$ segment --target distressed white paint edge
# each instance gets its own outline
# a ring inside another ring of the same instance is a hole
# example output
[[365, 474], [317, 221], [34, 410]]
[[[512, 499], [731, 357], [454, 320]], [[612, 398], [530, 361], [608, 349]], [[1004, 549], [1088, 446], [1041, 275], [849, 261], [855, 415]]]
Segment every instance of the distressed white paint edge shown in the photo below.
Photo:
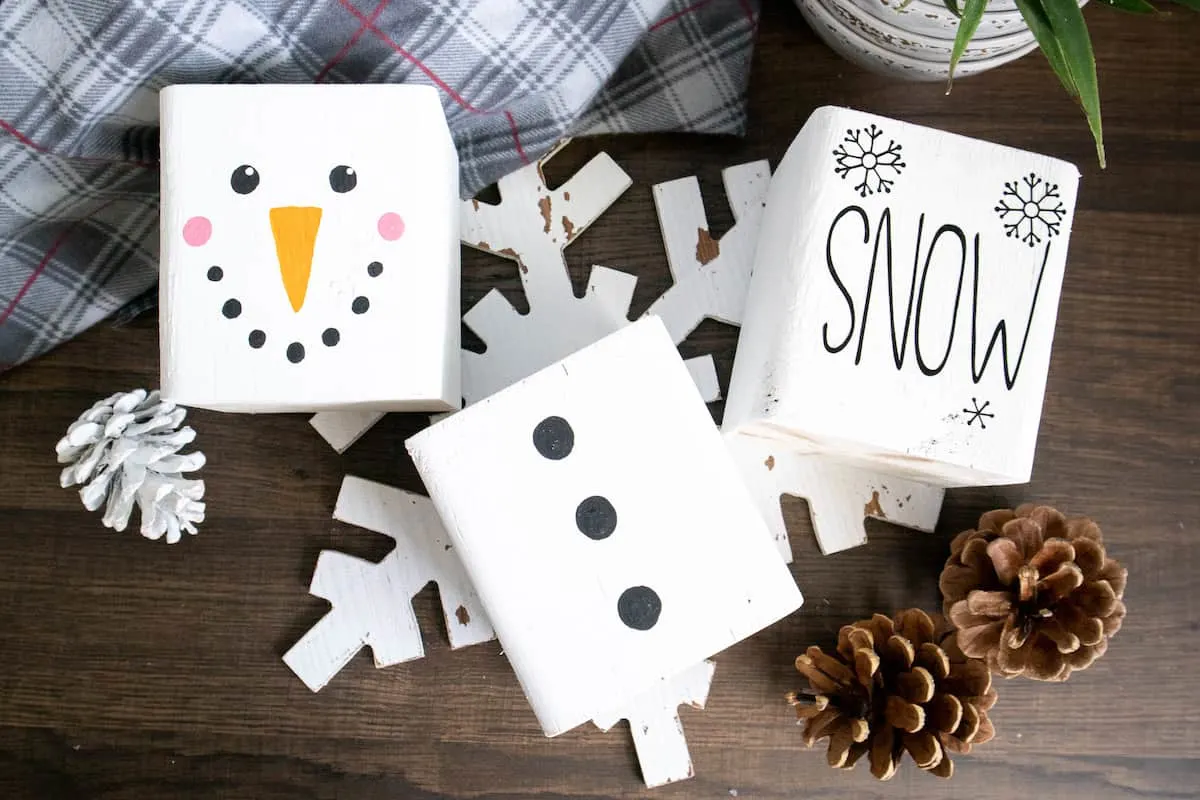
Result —
[[715, 670], [715, 662], [707, 659], [671, 679], [662, 681], [635, 698], [625, 709], [594, 719], [593, 723], [603, 731], [608, 731], [622, 719], [628, 720], [644, 782], [650, 788], [692, 778], [695, 773], [678, 709], [682, 705], [704, 709]]
[[793, 559], [792, 548], [781, 506], [782, 495], [804, 498], [808, 504], [815, 537], [823, 554], [830, 555], [867, 543], [865, 520], [870, 517], [930, 533], [936, 526], [944, 496], [942, 488], [906, 478], [848, 466], [820, 455], [794, 453], [774, 441], [726, 433], [725, 440], [767, 524], [780, 555], [789, 564]]
[[736, 326], [741, 324], [751, 273], [753, 258], [771, 174], [768, 161], [761, 160], [732, 166], [722, 172], [728, 203], [735, 219], [733, 226], [717, 240], [711, 237], [698, 182], [694, 175], [654, 185], [652, 191], [661, 233], [674, 283], [649, 308], [646, 313], [660, 315], [678, 344], [697, 328], [705, 318]]

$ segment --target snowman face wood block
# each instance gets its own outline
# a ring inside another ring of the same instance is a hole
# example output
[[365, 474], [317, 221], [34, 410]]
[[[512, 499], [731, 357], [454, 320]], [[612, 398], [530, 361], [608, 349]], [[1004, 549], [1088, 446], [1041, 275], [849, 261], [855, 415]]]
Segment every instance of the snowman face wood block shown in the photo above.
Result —
[[590, 719], [625, 710], [632, 699], [659, 680], [676, 675], [790, 613], [803, 601], [662, 322], [652, 317], [636, 323], [410, 438], [407, 446], [546, 734], [553, 736]]
[[353, 86], [198, 85], [168, 87], [161, 92], [162, 184], [160, 314], [163, 395], [181, 404], [230, 411], [311, 411], [324, 409], [449, 410], [460, 406], [458, 186], [457, 158], [435, 89], [411, 86]]
[[1030, 477], [1077, 189], [1078, 169], [1063, 161], [845, 109], [823, 108], [814, 113], [790, 148], [772, 179], [726, 408], [726, 431], [778, 441], [798, 451], [828, 454], [887, 473], [902, 474], [945, 486], [1019, 483]]

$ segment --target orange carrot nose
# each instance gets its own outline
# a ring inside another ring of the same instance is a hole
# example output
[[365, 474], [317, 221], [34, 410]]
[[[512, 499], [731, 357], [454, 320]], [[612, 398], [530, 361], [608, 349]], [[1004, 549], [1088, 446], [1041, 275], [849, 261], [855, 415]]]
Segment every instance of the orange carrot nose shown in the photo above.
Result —
[[317, 207], [280, 207], [270, 209], [270, 218], [283, 284], [294, 311], [298, 312], [304, 303], [310, 279], [315, 243], [322, 215], [322, 209]]

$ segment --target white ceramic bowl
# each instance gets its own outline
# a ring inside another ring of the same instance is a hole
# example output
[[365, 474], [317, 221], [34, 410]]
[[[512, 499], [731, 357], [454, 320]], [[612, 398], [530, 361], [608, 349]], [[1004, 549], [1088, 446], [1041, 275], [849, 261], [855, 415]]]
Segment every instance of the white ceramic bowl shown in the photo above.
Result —
[[[874, 73], [913, 81], [944, 82], [949, 76], [948, 60], [941, 62], [923, 60], [904, 53], [889, 51], [851, 28], [816, 0], [795, 0], [802, 14], [814, 31], [831, 48], [848, 60]], [[956, 70], [956, 77], [967, 77], [1013, 61], [1037, 49], [1035, 41], [1018, 50], [984, 59], [960, 63]]]
[[[903, 0], [847, 0], [852, 4], [883, 23], [914, 33], [952, 40], [957, 33], [958, 19], [944, 5], [936, 0], [913, 0], [906, 5]], [[1028, 30], [1019, 10], [997, 10], [997, 0], [991, 0], [974, 38], [978, 40]]]
[[[948, 63], [953, 49], [953, 33], [948, 37], [937, 37], [900, 27], [895, 22], [882, 21], [861, 8], [874, 0], [816, 0], [829, 12], [838, 17], [843, 24], [886, 50], [906, 54], [922, 60]], [[1029, 28], [1021, 28], [1013, 33], [986, 38], [975, 36], [967, 46], [960, 63], [989, 59], [1020, 51], [1036, 40]], [[909, 18], [902, 18], [902, 24], [908, 24]]]

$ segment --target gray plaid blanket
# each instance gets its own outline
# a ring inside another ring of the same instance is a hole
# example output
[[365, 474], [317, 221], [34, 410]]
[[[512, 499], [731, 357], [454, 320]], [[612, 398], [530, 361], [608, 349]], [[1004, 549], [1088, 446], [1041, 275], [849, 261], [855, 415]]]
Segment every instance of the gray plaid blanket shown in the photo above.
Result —
[[438, 87], [461, 158], [461, 192], [468, 197], [505, 173], [540, 156], [564, 135], [675, 130], [740, 134], [744, 126], [744, 101], [759, 0], [197, 0], [3, 0], [0, 4], [0, 372], [35, 356], [123, 309], [146, 308], [157, 277], [158, 156], [157, 91], [168, 84], [205, 82], [413, 82]]

